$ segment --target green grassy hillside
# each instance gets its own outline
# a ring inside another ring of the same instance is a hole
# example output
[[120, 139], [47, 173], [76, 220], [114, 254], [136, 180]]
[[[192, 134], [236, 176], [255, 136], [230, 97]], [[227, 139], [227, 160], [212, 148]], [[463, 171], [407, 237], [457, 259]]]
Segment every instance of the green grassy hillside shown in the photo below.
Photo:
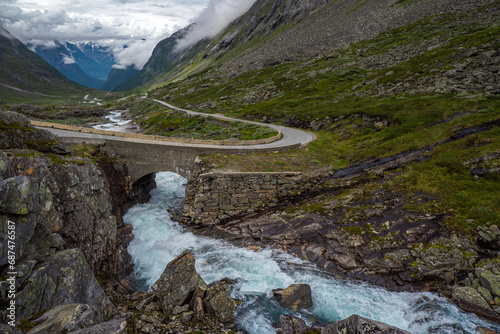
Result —
[[149, 93], [184, 108], [283, 124], [316, 131], [319, 137], [308, 149], [286, 153], [244, 156], [219, 156], [207, 159], [213, 166], [252, 171], [310, 170], [319, 167], [336, 170], [372, 159], [394, 156], [399, 153], [425, 150], [420, 160], [398, 169], [386, 185], [409, 195], [425, 194], [430, 199], [417, 205], [419, 210], [430, 210], [436, 213], [449, 215], [453, 226], [465, 228], [488, 222], [500, 222], [500, 195], [498, 189], [500, 157], [499, 136], [500, 111], [499, 52], [500, 46], [499, 1], [464, 12], [433, 15], [326, 54], [303, 61], [290, 61], [230, 76], [216, 68], [208, 69], [179, 81], [157, 86]]

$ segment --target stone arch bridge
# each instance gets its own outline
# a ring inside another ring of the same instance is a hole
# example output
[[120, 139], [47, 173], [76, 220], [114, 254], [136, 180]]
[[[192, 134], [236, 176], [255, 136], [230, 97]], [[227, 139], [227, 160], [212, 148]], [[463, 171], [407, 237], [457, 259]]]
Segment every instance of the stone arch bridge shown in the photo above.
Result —
[[[85, 144], [97, 146], [112, 157], [116, 157], [119, 161], [127, 166], [127, 171], [131, 185], [146, 175], [162, 171], [169, 171], [179, 174], [187, 179], [191, 179], [195, 168], [195, 161], [198, 156], [218, 153], [227, 154], [285, 151], [305, 145], [315, 138], [313, 134], [295, 129], [272, 125], [276, 129], [280, 131], [280, 139], [269, 143], [245, 145], [228, 145], [229, 142], [221, 142], [201, 143], [193, 140], [169, 141], [165, 139], [160, 140], [156, 137], [142, 135], [138, 138], [131, 138], [129, 134], [122, 133], [81, 128], [77, 131], [61, 130], [61, 126], [45, 128], [60, 137], [64, 141], [71, 144]], [[34, 123], [36, 125], [47, 125]]]

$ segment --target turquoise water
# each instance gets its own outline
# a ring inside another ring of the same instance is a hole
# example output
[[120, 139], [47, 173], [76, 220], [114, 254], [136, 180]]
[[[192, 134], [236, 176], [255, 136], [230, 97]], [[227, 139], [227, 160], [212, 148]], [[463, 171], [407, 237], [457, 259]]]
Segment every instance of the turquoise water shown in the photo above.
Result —
[[[135, 269], [132, 279], [138, 287], [147, 291], [160, 276], [167, 264], [184, 250], [189, 249], [196, 258], [196, 268], [207, 284], [225, 277], [237, 280], [233, 296], [244, 301], [239, 307], [237, 313], [237, 323], [250, 333], [275, 333], [272, 323], [279, 320], [279, 315], [285, 313], [295, 314], [308, 321], [312, 318], [327, 322], [343, 319], [355, 313], [376, 320], [390, 324], [414, 333], [475, 333], [476, 326], [483, 326], [500, 330], [500, 326], [494, 326], [472, 314], [465, 313], [445, 299], [430, 293], [389, 292], [384, 289], [365, 284], [352, 283], [334, 279], [311, 264], [280, 252], [265, 249], [259, 252], [233, 246], [223, 241], [197, 236], [187, 231], [177, 223], [171, 220], [170, 210], [180, 207], [184, 196], [186, 180], [177, 174], [169, 173], [158, 173], [156, 181], [159, 187], [151, 192], [152, 198], [148, 203], [134, 206], [124, 217], [125, 221], [133, 226], [134, 239], [128, 249], [133, 258]], [[311, 287], [314, 306], [312, 312], [293, 313], [282, 308], [270, 299], [273, 289], [286, 287], [294, 283], [308, 283]]]

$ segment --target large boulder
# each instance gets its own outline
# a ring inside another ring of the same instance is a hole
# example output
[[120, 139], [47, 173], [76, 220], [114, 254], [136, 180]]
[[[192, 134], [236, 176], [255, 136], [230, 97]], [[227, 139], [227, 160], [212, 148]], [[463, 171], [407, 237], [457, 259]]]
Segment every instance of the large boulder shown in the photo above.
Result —
[[279, 289], [273, 290], [273, 295], [276, 301], [278, 301], [282, 305], [286, 307], [294, 310], [301, 309], [311, 310], [313, 305], [312, 303], [311, 290], [310, 286], [306, 284], [293, 284], [285, 289]]
[[396, 327], [381, 322], [375, 321], [355, 314], [343, 320], [337, 321], [328, 325], [322, 329], [321, 334], [342, 334], [346, 333], [353, 334], [370, 334], [374, 333], [395, 334], [410, 334], [408, 331], [402, 330]]
[[197, 289], [206, 289], [207, 285], [196, 271], [195, 266], [195, 259], [190, 252], [186, 250], [167, 265], [160, 278], [156, 281], [152, 287], [153, 291], [160, 301], [163, 312], [170, 315], [176, 306], [181, 306], [189, 303], [194, 294]]
[[16, 304], [19, 306], [17, 315], [19, 319], [29, 318], [43, 310], [50, 309], [57, 306], [76, 303], [89, 305], [95, 309], [98, 315], [97, 320], [99, 322], [110, 319], [116, 313], [116, 309], [107, 296], [95, 277], [91, 269], [81, 251], [77, 249], [67, 249], [69, 250], [60, 251], [48, 258], [46, 262], [41, 264], [33, 270], [31, 275], [22, 288], [16, 295]]
[[236, 300], [231, 297], [231, 281], [226, 278], [211, 284], [206, 291], [204, 300], [203, 298], [206, 311], [214, 318], [225, 324], [234, 322], [234, 316], [238, 303]]

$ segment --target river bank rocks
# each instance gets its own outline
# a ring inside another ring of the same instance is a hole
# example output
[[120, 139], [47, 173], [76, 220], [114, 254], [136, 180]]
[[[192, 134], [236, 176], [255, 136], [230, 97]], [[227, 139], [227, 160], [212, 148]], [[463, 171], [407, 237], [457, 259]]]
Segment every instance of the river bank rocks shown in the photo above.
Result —
[[483, 259], [475, 264], [475, 270], [469, 273], [466, 278], [453, 287], [452, 297], [457, 304], [463, 309], [467, 311], [477, 313], [493, 320], [500, 321], [500, 256], [495, 257], [497, 258]]
[[202, 323], [206, 315], [218, 322], [234, 327], [234, 314], [239, 303], [231, 297], [231, 282], [226, 279], [207, 285], [195, 270], [195, 260], [191, 253], [186, 250], [168, 264], [163, 273], [156, 283], [151, 287], [160, 304], [162, 311], [167, 315], [181, 315], [181, 323], [188, 323], [194, 320]]
[[276, 331], [277, 334], [307, 334], [311, 333], [326, 334], [342, 334], [346, 333], [353, 334], [368, 334], [375, 333], [398, 334], [409, 334], [409, 332], [387, 324], [362, 317], [355, 314], [346, 319], [334, 322], [323, 327], [309, 327], [302, 319], [287, 315], [282, 315], [280, 318], [280, 322], [281, 328]]
[[[437, 292], [453, 300], [466, 311], [494, 320], [500, 315], [498, 305], [493, 291], [500, 266], [495, 260], [497, 227], [493, 224], [485, 225], [478, 234], [457, 233], [447, 228], [443, 221], [447, 217], [406, 208], [432, 201], [432, 195], [421, 194], [410, 198], [386, 185], [394, 175], [385, 171], [397, 169], [426, 155], [426, 150], [398, 155], [392, 159], [383, 159], [341, 170], [321, 179], [316, 179], [315, 190], [303, 188], [301, 195], [287, 198], [286, 208], [277, 206], [244, 215], [234, 216], [218, 223], [200, 228], [195, 233], [224, 239], [243, 247], [271, 247], [310, 261], [339, 278], [364, 281], [395, 291], [432, 291]], [[201, 193], [207, 198], [211, 198], [211, 188], [206, 186]], [[477, 270], [489, 262], [484, 271], [489, 271], [486, 275]], [[299, 175], [295, 184], [301, 184]], [[485, 276], [492, 278], [486, 283]], [[232, 191], [228, 188], [229, 197]]]
[[195, 260], [192, 254], [186, 250], [168, 264], [160, 278], [154, 284], [151, 292], [136, 292], [124, 295], [124, 301], [119, 301], [118, 310], [126, 316], [129, 331], [135, 333], [194, 333], [198, 330], [202, 333], [240, 333], [234, 321], [236, 309], [240, 302], [231, 297], [233, 281], [225, 279], [207, 285], [195, 270]]

